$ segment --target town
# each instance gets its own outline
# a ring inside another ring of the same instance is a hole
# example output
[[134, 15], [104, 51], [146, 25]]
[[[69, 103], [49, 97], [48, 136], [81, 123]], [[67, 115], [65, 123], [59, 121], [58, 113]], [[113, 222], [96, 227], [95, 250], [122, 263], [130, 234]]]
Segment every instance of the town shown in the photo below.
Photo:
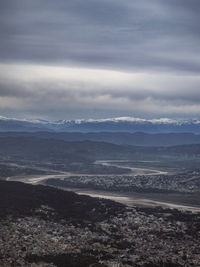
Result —
[[[199, 250], [200, 244], [199, 233], [200, 235], [200, 214], [195, 214], [160, 208], [154, 209], [145, 209], [133, 207], [125, 207], [120, 213], [105, 220], [97, 222], [74, 223], [64, 219], [57, 221], [53, 220], [55, 211], [51, 207], [45, 206], [41, 206], [36, 212], [37, 216], [28, 216], [15, 219], [10, 216], [1, 222], [0, 235], [0, 266], [65, 266], [63, 260], [71, 261], [71, 266], [105, 266], [109, 267], [122, 266], [199, 266], [200, 258], [200, 254]], [[48, 216], [48, 220], [42, 219], [43, 215]]]
[[188, 170], [184, 172], [178, 173], [174, 173], [170, 175], [163, 175], [165, 174], [157, 175], [80, 175], [76, 175], [68, 177], [63, 180], [55, 179], [51, 179], [47, 180], [47, 185], [57, 185], [65, 187], [86, 188], [96, 189], [101, 190], [118, 191], [127, 192], [136, 190], [137, 191], [162, 191], [170, 192], [168, 191], [177, 192], [197, 192], [200, 187], [200, 169], [196, 169], [191, 171]]

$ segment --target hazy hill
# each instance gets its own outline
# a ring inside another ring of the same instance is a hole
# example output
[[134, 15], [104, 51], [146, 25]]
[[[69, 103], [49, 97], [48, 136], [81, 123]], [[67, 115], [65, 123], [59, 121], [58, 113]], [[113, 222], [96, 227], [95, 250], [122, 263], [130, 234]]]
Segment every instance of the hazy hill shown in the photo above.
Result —
[[93, 161], [100, 158], [108, 158], [125, 157], [133, 154], [133, 148], [131, 147], [117, 145], [109, 143], [101, 142], [84, 141], [76, 142], [67, 142], [62, 140], [50, 139], [46, 139], [35, 137], [25, 137], [22, 136], [18, 137], [0, 137], [0, 156], [3, 158], [21, 159], [38, 161], [42, 160], [49, 161], [53, 160], [53, 161], [82, 162], [87, 162]]
[[71, 132], [73, 133], [67, 132], [36, 132], [32, 133], [28, 132], [3, 132], [5, 133], [0, 133], [0, 137], [17, 136], [31, 136], [48, 139], [53, 139], [73, 142], [82, 141], [88, 141], [86, 140], [97, 142], [106, 142], [116, 144], [139, 146], [172, 146], [190, 144], [200, 144], [200, 135], [195, 134], [191, 133], [171, 133], [151, 134], [139, 132], [135, 133], [121, 132], [101, 132], [91, 133]]
[[48, 162], [61, 162], [65, 163], [80, 162], [89, 163], [99, 159], [125, 159], [154, 160], [171, 158], [172, 159], [177, 158], [192, 159], [200, 157], [200, 144], [199, 144], [165, 147], [151, 147], [133, 146], [119, 145], [103, 142], [84, 141], [74, 142], [68, 142], [61, 140], [40, 138], [31, 136], [27, 137], [20, 136], [18, 137], [0, 137], [0, 155], [1, 159], [24, 160], [33, 160], [39, 162], [43, 161]]

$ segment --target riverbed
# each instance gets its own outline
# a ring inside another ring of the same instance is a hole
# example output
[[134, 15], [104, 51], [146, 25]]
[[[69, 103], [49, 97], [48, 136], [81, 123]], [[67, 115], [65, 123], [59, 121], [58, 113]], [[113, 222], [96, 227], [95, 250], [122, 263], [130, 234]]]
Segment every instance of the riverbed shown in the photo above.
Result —
[[[175, 208], [181, 210], [188, 210], [194, 212], [200, 212], [200, 207], [195, 207], [186, 205], [178, 204], [151, 199], [146, 198], [138, 193], [115, 193], [104, 191], [98, 191], [89, 189], [85, 189], [69, 188], [59, 187], [59, 189], [66, 190], [74, 191], [75, 193], [84, 195], [88, 195], [92, 197], [96, 197], [108, 199], [124, 204], [128, 206], [138, 206], [155, 207], [160, 206], [168, 208]], [[94, 176], [94, 174], [82, 174], [67, 172], [61, 172], [58, 174], [39, 175], [25, 176], [20, 176], [10, 177], [6, 179], [9, 181], [18, 181], [35, 185], [40, 184], [45, 185], [45, 181], [49, 179], [64, 179], [71, 176], [80, 176], [85, 175], [90, 176]], [[104, 160], [96, 161], [95, 164], [100, 164], [108, 166], [113, 166], [121, 168], [129, 169], [132, 171], [128, 174], [125, 174], [126, 176], [129, 175], [133, 176], [138, 175], [155, 175], [168, 174], [168, 172], [153, 169], [141, 168], [136, 168], [125, 166], [122, 167], [118, 162], [120, 161]], [[100, 175], [107, 176], [113, 176], [113, 174], [95, 174], [95, 176], [102, 176]]]

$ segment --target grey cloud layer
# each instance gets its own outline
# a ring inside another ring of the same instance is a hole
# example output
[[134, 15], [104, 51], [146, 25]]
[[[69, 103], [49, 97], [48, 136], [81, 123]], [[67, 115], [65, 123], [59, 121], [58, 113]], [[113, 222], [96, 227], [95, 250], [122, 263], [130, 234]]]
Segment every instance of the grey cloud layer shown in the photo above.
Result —
[[175, 76], [171, 74], [159, 74], [137, 73], [133, 74], [113, 71], [78, 68], [53, 67], [41, 65], [29, 65], [25, 64], [21, 65], [17, 64], [16, 65], [2, 64], [0, 69], [0, 104], [2, 113], [2, 108], [10, 112], [14, 109], [16, 112], [35, 113], [38, 117], [42, 114], [47, 117], [52, 115], [51, 113], [56, 111], [57, 116], [64, 118], [74, 118], [83, 116], [87, 117], [101, 117], [104, 113], [111, 117], [114, 114], [132, 115], [137, 114], [152, 114], [158, 116], [174, 115], [191, 116], [198, 116], [200, 109], [200, 91], [199, 89], [200, 77], [196, 75], [192, 76]]
[[171, 1], [155, 0], [148, 1], [146, 0], [105, 0], [75, 0], [67, 1], [61, 0], [57, 1], [51, 0], [36, 1], [24, 0], [9, 0], [0, 2], [1, 32], [2, 37], [0, 57], [5, 60], [23, 60], [61, 62], [71, 64], [87, 65], [96, 67], [135, 70], [148, 69], [196, 72], [200, 71], [199, 53], [200, 29], [199, 31], [200, 20], [199, 16], [200, 8], [200, 2], [196, 0], [175, 0]]
[[0, 67], [0, 113], [33, 114], [37, 116], [64, 118], [86, 118], [93, 117], [150, 114], [157, 117], [162, 116], [198, 116], [200, 112], [200, 17], [200, 1], [196, 0], [84, 0], [58, 0], [1, 0], [0, 5], [0, 59], [2, 63]]

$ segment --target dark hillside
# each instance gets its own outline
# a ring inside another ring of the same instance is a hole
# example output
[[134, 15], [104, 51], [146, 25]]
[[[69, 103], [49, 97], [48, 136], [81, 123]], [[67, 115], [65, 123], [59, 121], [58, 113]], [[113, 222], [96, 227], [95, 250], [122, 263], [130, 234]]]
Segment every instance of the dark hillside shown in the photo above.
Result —
[[[12, 182], [0, 181], [0, 218], [10, 215], [18, 217], [26, 216], [37, 215], [37, 211], [42, 205], [47, 206], [53, 209], [55, 213], [51, 219], [67, 219], [67, 220], [84, 222], [84, 220], [91, 221], [100, 221], [105, 219], [113, 215], [118, 213], [124, 206], [109, 200], [105, 200], [94, 198], [87, 196], [81, 196], [74, 193], [60, 190], [45, 186], [39, 185], [36, 186], [25, 184], [18, 182]], [[44, 219], [50, 219], [45, 217], [43, 213]]]

